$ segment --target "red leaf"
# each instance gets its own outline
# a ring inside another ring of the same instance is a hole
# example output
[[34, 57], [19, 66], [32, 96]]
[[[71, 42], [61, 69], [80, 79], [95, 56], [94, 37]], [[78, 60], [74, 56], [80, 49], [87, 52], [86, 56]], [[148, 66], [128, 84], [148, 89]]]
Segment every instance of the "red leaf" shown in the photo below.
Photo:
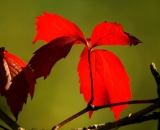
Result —
[[34, 71], [36, 79], [37, 78], [44, 76], [44, 80], [50, 73], [52, 68], [56, 62], [62, 58], [65, 58], [70, 51], [71, 48], [74, 43], [74, 42], [84, 40], [80, 38], [75, 36], [65, 36], [63, 37], [62, 37], [55, 39], [51, 41], [47, 44], [43, 46], [34, 53], [35, 54], [32, 58], [29, 63], [29, 65]]
[[[130, 80], [120, 60], [112, 53], [108, 51], [104, 50], [100, 50], [96, 49], [97, 50], [92, 50], [90, 56], [92, 76], [93, 78], [93, 84], [94, 96], [93, 105], [97, 106], [115, 103], [118, 102], [127, 101], [131, 99], [131, 95], [130, 84], [129, 85]], [[88, 52], [86, 48], [85, 48], [81, 55], [80, 61], [78, 67], [79, 76], [80, 80], [80, 91], [84, 96], [85, 99], [87, 103], [90, 101], [91, 97], [91, 80], [89, 71], [88, 58]], [[114, 113], [117, 121], [118, 117], [119, 119], [120, 112], [125, 108], [123, 107], [128, 105], [120, 105], [122, 106], [111, 107], [111, 109]]]
[[[52, 14], [45, 12], [44, 11], [44, 16], [38, 16], [37, 18], [38, 20], [36, 24], [37, 26], [37, 34], [35, 38], [34, 39], [33, 43], [34, 43], [38, 40], [43, 40], [47, 42], [47, 43], [54, 39], [64, 36], [69, 36], [73, 37], [71, 36], [81, 37], [79, 38], [85, 39], [83, 34], [79, 28], [73, 23], [67, 20], [56, 14]], [[85, 40], [83, 40], [83, 43], [86, 43]]]
[[[2, 73], [3, 77], [1, 75], [0, 81], [3, 84], [0, 84], [0, 93], [1, 95], [6, 97], [7, 103], [10, 107], [11, 111], [16, 118], [17, 119], [19, 113], [22, 109], [24, 103], [26, 103], [28, 95], [29, 92], [32, 98], [33, 97], [34, 87], [35, 81], [34, 83], [33, 77], [33, 73], [30, 69], [26, 64], [26, 63], [16, 56], [4, 50], [4, 48], [0, 48], [0, 73]], [[4, 78], [5, 82], [4, 84], [3, 80]]]
[[100, 45], [133, 45], [131, 44], [135, 45], [141, 42], [141, 41], [136, 38], [133, 36], [127, 33], [123, 32], [122, 26], [120, 24], [109, 22], [103, 22], [99, 24], [94, 28], [94, 30], [92, 32], [91, 39], [92, 47]]

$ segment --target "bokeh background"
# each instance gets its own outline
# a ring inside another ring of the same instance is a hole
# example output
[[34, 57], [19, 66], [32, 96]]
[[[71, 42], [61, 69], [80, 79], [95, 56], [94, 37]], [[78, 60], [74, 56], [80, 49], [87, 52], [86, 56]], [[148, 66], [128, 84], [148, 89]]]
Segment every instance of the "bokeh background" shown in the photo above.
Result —
[[[28, 0], [24, 1], [20, 0], [0, 0], [0, 46], [5, 48], [10, 52], [20, 57], [25, 61], [28, 62], [33, 55], [33, 52], [46, 43], [39, 41], [33, 46], [32, 41], [36, 33], [35, 28], [36, 16], [42, 15], [44, 11], [58, 14], [75, 23], [84, 33], [86, 37], [90, 37], [92, 29], [99, 23], [103, 21], [110, 21], [120, 23], [122, 24], [125, 31], [130, 33], [140, 39], [143, 43], [133, 47], [125, 46], [103, 46], [103, 48], [112, 51], [120, 58], [126, 69], [132, 81], [131, 83], [131, 87], [133, 95], [133, 99], [148, 99], [157, 97], [156, 88], [156, 84], [149, 68], [150, 62], [155, 62], [158, 69], [160, 70], [160, 1], [158, 0], [114, 0], [46, 0]], [[26, 105], [24, 105], [23, 110], [19, 115], [19, 118], [17, 123], [27, 130], [31, 130], [33, 128], [50, 130], [55, 125], [70, 116], [87, 106], [82, 96], [79, 92], [79, 85], [77, 72], [77, 68], [79, 57], [83, 47], [83, 45], [75, 45], [72, 49], [68, 56], [64, 59], [60, 60], [54, 67], [49, 77], [44, 82], [43, 78], [38, 79], [33, 100], [29, 97]], [[87, 113], [62, 127], [61, 130], [67, 130], [98, 123], [101, 123], [114, 121], [114, 114], [108, 109], [104, 109], [95, 112], [90, 120]], [[119, 130], [138, 130], [142, 129], [149, 130], [157, 130], [157, 121], [150, 121], [145, 123], [127, 126], [119, 128]], [[121, 113], [121, 118], [128, 115], [130, 113], [135, 112], [147, 106], [148, 105], [131, 105]], [[14, 119], [7, 105], [4, 97], [0, 97], [0, 108], [6, 112], [10, 116]], [[6, 126], [1, 120], [0, 119], [0, 124]]]

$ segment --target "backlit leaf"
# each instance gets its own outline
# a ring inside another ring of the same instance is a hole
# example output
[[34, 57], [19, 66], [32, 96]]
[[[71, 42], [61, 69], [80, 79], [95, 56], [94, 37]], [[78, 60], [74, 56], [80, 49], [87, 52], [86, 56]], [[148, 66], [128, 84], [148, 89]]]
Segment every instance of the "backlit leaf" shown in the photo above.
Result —
[[[2, 73], [0, 80], [1, 83], [2, 81], [2, 84], [0, 84], [0, 93], [1, 95], [6, 97], [7, 103], [10, 107], [11, 111], [16, 118], [17, 120], [19, 112], [22, 110], [23, 104], [25, 104], [27, 100], [28, 94], [30, 93], [32, 99], [34, 91], [34, 86], [35, 82], [33, 78], [33, 73], [24, 61], [21, 60], [21, 59], [5, 50], [3, 49], [5, 48], [0, 48], [0, 73]], [[3, 82], [3, 78], [4, 80], [6, 82]]]
[[[42, 40], [48, 43], [49, 42], [52, 40], [53, 40], [60, 37], [67, 36], [75, 36], [80, 38], [85, 39], [82, 32], [81, 31], [75, 24], [56, 14], [52, 14], [45, 12], [44, 11], [44, 16], [38, 16], [37, 18], [38, 20], [36, 24], [37, 26], [37, 34], [35, 38], [34, 39], [33, 43], [34, 43], [38, 40]], [[85, 43], [85, 40], [82, 42]]]
[[38, 49], [34, 54], [34, 55], [31, 60], [30, 59], [29, 65], [33, 70], [35, 74], [35, 77], [38, 78], [44, 76], [44, 80], [50, 73], [52, 68], [56, 62], [62, 58], [65, 58], [70, 51], [73, 44], [77, 41], [79, 41], [83, 40], [78, 37], [74, 36], [65, 36], [63, 37], [62, 37], [55, 39], [51, 41], [47, 44]]
[[91, 40], [92, 46], [105, 45], [133, 45], [131, 44], [136, 45], [141, 42], [141, 41], [136, 38], [133, 36], [129, 34], [124, 32], [121, 25], [116, 23], [110, 22], [103, 22], [99, 24], [93, 29], [91, 37]]
[[[131, 95], [130, 84], [129, 85], [130, 80], [120, 60], [112, 53], [108, 51], [104, 50], [100, 50], [96, 49], [91, 51], [90, 54], [91, 68], [93, 80], [93, 93], [94, 91], [93, 98], [93, 105], [97, 106], [115, 103], [118, 102], [127, 101], [131, 99]], [[85, 48], [81, 55], [80, 61], [78, 67], [79, 76], [80, 80], [80, 91], [84, 96], [85, 99], [87, 103], [90, 101], [92, 95], [91, 92], [91, 80], [89, 71], [88, 56], [88, 52], [86, 48]], [[114, 113], [117, 121], [118, 117], [119, 119], [120, 112], [125, 108], [123, 107], [128, 105], [120, 105], [122, 106], [111, 107], [111, 109]]]

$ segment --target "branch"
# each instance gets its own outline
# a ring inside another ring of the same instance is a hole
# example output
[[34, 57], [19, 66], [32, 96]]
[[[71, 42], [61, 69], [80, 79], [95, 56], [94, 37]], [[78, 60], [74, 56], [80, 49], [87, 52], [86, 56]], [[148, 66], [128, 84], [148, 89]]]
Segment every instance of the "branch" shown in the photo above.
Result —
[[[151, 71], [155, 79], [157, 86], [157, 93], [160, 99], [160, 76], [154, 63], [152, 62], [150, 66]], [[158, 122], [158, 129], [160, 129], [160, 117], [159, 115]]]
[[25, 129], [21, 127], [14, 121], [6, 114], [0, 109], [0, 119], [4, 121], [6, 124], [12, 128], [12, 130], [25, 130]]
[[[143, 115], [144, 115], [160, 107], [160, 101], [159, 101], [155, 103], [135, 113], [131, 114], [130, 114], [127, 116], [117, 121], [113, 122], [111, 122], [103, 124], [88, 126], [90, 127], [79, 128], [73, 129], [76, 130], [108, 130], [122, 126], [127, 125], [133, 124], [136, 123], [140, 123], [144, 121], [150, 120], [153, 119], [153, 118], [149, 118], [148, 120], [148, 118], [146, 115], [147, 119], [145, 119], [145, 116], [143, 120], [142, 119]], [[155, 118], [157, 119], [158, 118], [160, 114], [158, 113], [159, 114], [155, 116], [157, 117], [154, 117], [155, 120]]]
[[150, 66], [151, 71], [154, 77], [157, 84], [157, 91], [159, 98], [160, 96], [160, 76], [155, 65], [156, 64], [152, 62]]
[[124, 118], [123, 118], [116, 122], [110, 123], [103, 128], [98, 129], [101, 130], [109, 130], [109, 129], [125, 125], [130, 124], [132, 123], [130, 122], [135, 122], [136, 120], [140, 118], [144, 115], [160, 107], [160, 102], [158, 102], [154, 104], [149, 106], [150, 107], [146, 107], [146, 108], [139, 111], [133, 114], [130, 115], [132, 116], [128, 116]]
[[1, 125], [0, 124], [0, 128], [2, 128], [4, 130], [10, 130], [5, 127]]

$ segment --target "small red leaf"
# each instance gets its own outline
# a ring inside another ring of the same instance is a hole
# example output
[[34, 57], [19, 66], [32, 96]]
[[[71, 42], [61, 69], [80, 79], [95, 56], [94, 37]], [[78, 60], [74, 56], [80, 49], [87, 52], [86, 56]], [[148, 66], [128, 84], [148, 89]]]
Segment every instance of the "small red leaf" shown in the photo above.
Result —
[[62, 58], [65, 58], [70, 51], [71, 48], [75, 41], [76, 42], [77, 40], [80, 41], [82, 40], [78, 37], [72, 36], [65, 36], [63, 37], [62, 37], [55, 39], [51, 41], [47, 44], [43, 46], [34, 53], [35, 54], [32, 58], [29, 63], [29, 65], [34, 71], [36, 79], [37, 78], [44, 76], [44, 79], [49, 75], [52, 68], [56, 62]]
[[[38, 20], [36, 24], [37, 26], [37, 34], [35, 38], [34, 39], [33, 43], [34, 43], [38, 40], [43, 40], [47, 42], [47, 43], [54, 39], [64, 36], [74, 36], [79, 37], [83, 39], [85, 39], [83, 34], [79, 28], [73, 23], [56, 14], [52, 14], [45, 12], [44, 11], [44, 16], [38, 16], [37, 18]], [[82, 42], [85, 43], [85, 40]]]
[[[26, 103], [29, 92], [32, 98], [33, 97], [34, 87], [35, 82], [34, 81], [33, 77], [33, 73], [30, 69], [26, 64], [26, 63], [16, 56], [4, 50], [4, 48], [0, 48], [0, 73], [2, 73], [3, 77], [1, 75], [0, 81], [4, 84], [0, 84], [0, 93], [1, 95], [6, 97], [7, 103], [10, 107], [11, 111], [16, 118], [17, 119], [19, 113], [22, 109], [24, 103]], [[5, 84], [3, 81], [4, 78], [5, 82]]]
[[[98, 50], [92, 50], [90, 56], [92, 76], [93, 78], [93, 88], [94, 92], [93, 99], [93, 105], [97, 106], [115, 103], [118, 102], [127, 101], [131, 99], [131, 95], [130, 84], [129, 85], [130, 80], [122, 64], [118, 58], [112, 53], [108, 51], [104, 50], [100, 50], [96, 49]], [[91, 80], [89, 71], [88, 58], [88, 53], [87, 49], [84, 49], [83, 53], [81, 55], [80, 61], [78, 67], [79, 76], [80, 80], [80, 91], [84, 96], [85, 99], [87, 103], [90, 101], [91, 97], [91, 84], [90, 86]], [[122, 106], [111, 107], [111, 109], [114, 113], [117, 121], [118, 117], [119, 119], [120, 112], [125, 108], [123, 107], [128, 105], [120, 105]]]
[[94, 28], [94, 30], [92, 32], [91, 39], [92, 47], [100, 45], [130, 45], [134, 44], [135, 45], [139, 43], [141, 43], [139, 42], [141, 41], [136, 38], [124, 32], [121, 25], [116, 23], [110, 22], [103, 22], [99, 24]]

